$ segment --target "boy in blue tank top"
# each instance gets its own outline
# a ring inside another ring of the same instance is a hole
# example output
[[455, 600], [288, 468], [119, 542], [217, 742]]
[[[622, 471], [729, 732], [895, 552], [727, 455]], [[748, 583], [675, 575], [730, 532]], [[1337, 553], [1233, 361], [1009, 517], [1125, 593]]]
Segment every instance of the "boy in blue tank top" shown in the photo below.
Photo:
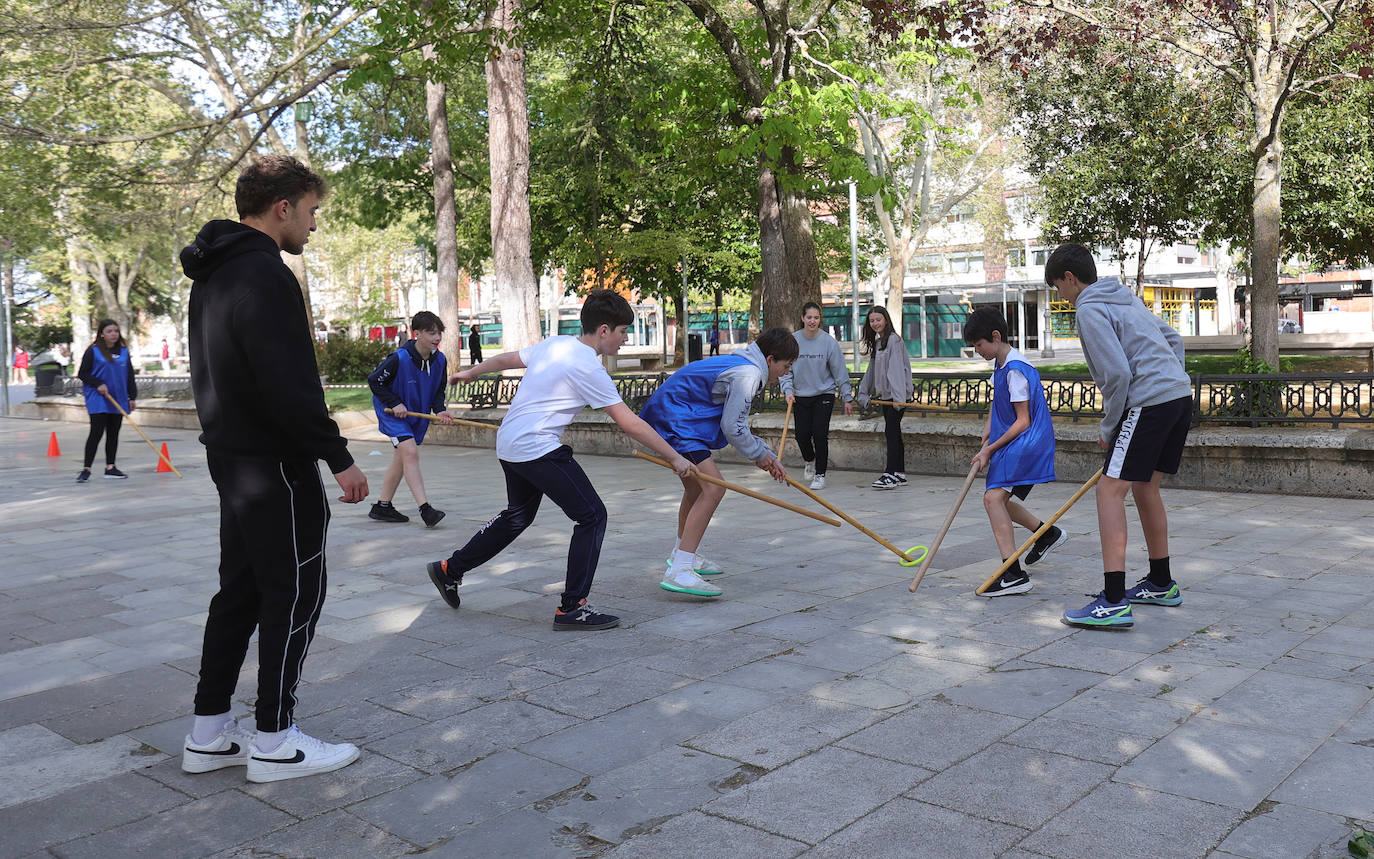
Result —
[[[982, 359], [994, 361], [993, 398], [978, 454], [971, 460], [987, 473], [984, 505], [1003, 561], [1016, 551], [1013, 522], [1034, 531], [1044, 523], [1012, 497], [1024, 501], [1035, 484], [1054, 482], [1055, 437], [1039, 374], [1008, 341], [1008, 325], [998, 308], [981, 307], [971, 313], [964, 324], [964, 339]], [[982, 595], [989, 597], [1026, 593], [1033, 587], [1018, 558]], [[1068, 535], [1053, 525], [1026, 553], [1026, 567], [1038, 563], [1046, 553], [1064, 542]]]
[[413, 412], [438, 414], [441, 423], [452, 424], [453, 420], [445, 408], [446, 358], [438, 348], [445, 326], [437, 314], [421, 310], [411, 321], [412, 340], [383, 360], [368, 378], [381, 434], [389, 436], [394, 448], [393, 458], [384, 476], [379, 499], [372, 507], [368, 518], [386, 522], [408, 522], [410, 518], [393, 507], [392, 500], [403, 476], [418, 506], [425, 527], [435, 527], [446, 515], [429, 504], [419, 464], [418, 449], [429, 427], [430, 420], [408, 414]]
[[[720, 479], [720, 472], [710, 453], [729, 445], [782, 483], [787, 474], [767, 444], [749, 432], [748, 417], [752, 400], [763, 387], [789, 372], [800, 351], [797, 342], [786, 328], [769, 329], [743, 351], [692, 362], [675, 373], [654, 392], [639, 415], [701, 473]], [[723, 591], [700, 576], [722, 573], [721, 567], [696, 554], [703, 536], [725, 492], [723, 487], [684, 477], [676, 540], [661, 586], [666, 591], [704, 597], [719, 597]]]

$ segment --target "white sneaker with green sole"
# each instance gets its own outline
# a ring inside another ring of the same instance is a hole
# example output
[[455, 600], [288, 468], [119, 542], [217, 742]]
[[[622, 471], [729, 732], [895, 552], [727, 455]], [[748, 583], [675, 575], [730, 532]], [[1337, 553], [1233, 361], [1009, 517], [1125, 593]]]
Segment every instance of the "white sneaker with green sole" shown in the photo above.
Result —
[[666, 591], [702, 597], [717, 597], [723, 594], [722, 589], [707, 582], [695, 572], [690, 570], [675, 572], [670, 568], [665, 574], [664, 578], [658, 586]]

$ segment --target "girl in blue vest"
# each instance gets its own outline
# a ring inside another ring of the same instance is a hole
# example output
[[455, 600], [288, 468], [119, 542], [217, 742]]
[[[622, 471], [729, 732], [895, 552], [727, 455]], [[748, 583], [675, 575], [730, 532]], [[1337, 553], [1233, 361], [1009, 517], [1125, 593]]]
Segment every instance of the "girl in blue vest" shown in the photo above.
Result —
[[393, 507], [392, 500], [403, 476], [418, 506], [425, 527], [435, 527], [446, 514], [429, 505], [418, 458], [418, 449], [431, 423], [425, 418], [410, 416], [410, 412], [438, 414], [440, 423], [451, 424], [453, 419], [446, 409], [446, 358], [438, 348], [445, 326], [438, 316], [428, 311], [420, 311], [411, 321], [412, 340], [383, 360], [368, 378], [380, 431], [393, 442], [394, 456], [384, 476], [379, 498], [369, 513], [370, 519], [389, 522], [408, 522], [410, 518]]
[[[701, 473], [720, 479], [720, 472], [710, 453], [729, 445], [782, 483], [787, 474], [767, 444], [749, 432], [748, 418], [752, 400], [765, 385], [776, 381], [789, 371], [798, 354], [798, 344], [786, 328], [769, 329], [743, 351], [695, 361], [676, 372], [653, 393], [639, 415]], [[683, 495], [679, 510], [677, 538], [660, 588], [672, 592], [707, 597], [720, 596], [723, 590], [700, 577], [723, 571], [696, 553], [712, 517], [725, 492], [723, 487], [683, 477]]]
[[[108, 479], [124, 479], [128, 477], [115, 466], [119, 432], [123, 416], [118, 408], [129, 414], [134, 410], [137, 391], [132, 360], [118, 324], [110, 319], [101, 319], [98, 325], [96, 339], [85, 352], [78, 370], [90, 419], [90, 429], [85, 446], [83, 468], [76, 479], [79, 484], [87, 481], [102, 435], [105, 439], [106, 464], [103, 476]], [[119, 407], [109, 401], [115, 399]]]
[[[980, 357], [994, 362], [992, 403], [978, 453], [971, 461], [987, 472], [984, 504], [1003, 561], [1016, 551], [1013, 522], [1035, 532], [1044, 523], [1012, 497], [1023, 501], [1035, 484], [1055, 481], [1054, 459], [1056, 447], [1052, 423], [1039, 374], [1008, 341], [1008, 325], [998, 308], [984, 306], [972, 312], [964, 324], [964, 338]], [[1028, 592], [1033, 586], [1018, 558], [982, 595], [992, 597]], [[1037, 563], [1047, 552], [1064, 542], [1068, 536], [1054, 525], [1026, 553], [1026, 567]]]

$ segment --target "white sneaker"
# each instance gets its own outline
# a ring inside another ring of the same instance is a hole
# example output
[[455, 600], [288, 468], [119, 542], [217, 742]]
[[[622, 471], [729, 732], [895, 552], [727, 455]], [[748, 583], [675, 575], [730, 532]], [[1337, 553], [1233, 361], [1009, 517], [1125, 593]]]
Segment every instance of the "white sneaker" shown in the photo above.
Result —
[[242, 727], [234, 720], [230, 720], [211, 743], [195, 743], [191, 734], [186, 735], [181, 764], [181, 769], [188, 773], [203, 773], [234, 766], [247, 765], [254, 732]]
[[278, 748], [270, 752], [262, 752], [254, 746], [247, 762], [247, 781], [259, 783], [285, 780], [329, 772], [342, 768], [356, 761], [360, 755], [359, 749], [351, 743], [330, 744], [304, 734], [297, 726], [293, 725]]
[[694, 557], [694, 572], [702, 576], [710, 576], [719, 575], [725, 572], [724, 568], [718, 563], [698, 553]]
[[804, 475], [806, 479], [812, 479], [816, 476], [815, 461], [806, 461], [804, 469]]
[[722, 589], [707, 582], [692, 570], [675, 572], [670, 568], [665, 574], [664, 578], [660, 583], [660, 588], [672, 592], [704, 597], [718, 597], [723, 593]]
[[814, 476], [810, 485], [810, 490], [820, 490], [825, 488], [826, 484], [826, 476], [823, 474], [819, 474]]

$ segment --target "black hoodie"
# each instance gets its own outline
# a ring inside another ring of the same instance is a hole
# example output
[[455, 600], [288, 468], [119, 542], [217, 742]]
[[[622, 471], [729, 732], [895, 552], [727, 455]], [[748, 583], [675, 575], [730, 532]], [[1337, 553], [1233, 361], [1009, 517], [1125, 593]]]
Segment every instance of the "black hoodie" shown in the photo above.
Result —
[[281, 259], [278, 245], [270, 236], [236, 221], [216, 220], [205, 224], [193, 243], [182, 250], [180, 257], [184, 272], [193, 281], [189, 305], [189, 352], [193, 392], [202, 428], [201, 442], [216, 453], [291, 459], [325, 460], [331, 472], [338, 475], [354, 462], [326, 408], [302, 294], [294, 275]]

